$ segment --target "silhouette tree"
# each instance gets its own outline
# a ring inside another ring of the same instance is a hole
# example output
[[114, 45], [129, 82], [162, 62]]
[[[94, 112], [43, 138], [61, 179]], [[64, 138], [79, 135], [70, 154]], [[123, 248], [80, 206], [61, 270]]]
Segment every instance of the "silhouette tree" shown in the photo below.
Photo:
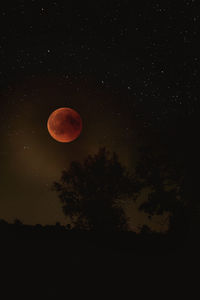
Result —
[[168, 157], [164, 155], [158, 156], [158, 154], [147, 153], [143, 155], [141, 160], [137, 169], [137, 174], [140, 179], [142, 183], [141, 186], [149, 189], [148, 199], [140, 205], [139, 209], [147, 213], [151, 216], [156, 215], [163, 215], [164, 213], [168, 213], [169, 231], [183, 231], [186, 225], [186, 217], [185, 213], [186, 209], [186, 205], [182, 190], [183, 186], [183, 178], [184, 174], [180, 172], [183, 168], [174, 165], [171, 169], [171, 162]]
[[14, 225], [17, 226], [23, 226], [23, 224], [19, 219], [15, 219], [14, 221]]
[[128, 229], [127, 220], [123, 209], [121, 205], [123, 201], [126, 201], [133, 194], [133, 190], [136, 194], [136, 186], [132, 176], [128, 172], [120, 163], [115, 152], [111, 155], [105, 148], [100, 148], [97, 154], [93, 156], [89, 155], [83, 163], [73, 161], [67, 171], [63, 171], [59, 182], [54, 182], [53, 189], [57, 191], [62, 204], [65, 215], [70, 217], [75, 228], [83, 229], [87, 229], [95, 231], [119, 231]]
[[190, 220], [188, 211], [189, 203], [185, 193], [185, 178], [187, 173], [186, 162], [185, 140], [184, 135], [186, 131], [184, 128], [184, 122], [179, 122], [177, 121], [173, 123], [171, 120], [171, 128], [163, 129], [154, 134], [154, 139], [147, 147], [143, 147], [140, 152], [141, 156], [136, 169], [137, 178], [140, 182], [141, 186], [149, 189], [149, 193], [147, 201], [141, 204], [140, 209], [152, 216], [153, 215], [161, 215], [166, 212], [169, 216], [169, 232], [180, 233], [180, 232], [185, 233], [189, 225]]

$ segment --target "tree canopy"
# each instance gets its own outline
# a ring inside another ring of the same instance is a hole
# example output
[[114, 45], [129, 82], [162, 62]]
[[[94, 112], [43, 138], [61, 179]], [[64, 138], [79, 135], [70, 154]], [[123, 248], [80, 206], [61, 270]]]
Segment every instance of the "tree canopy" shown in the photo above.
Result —
[[63, 171], [59, 182], [54, 182], [54, 188], [58, 193], [65, 215], [70, 217], [75, 227], [81, 229], [88, 229], [96, 231], [119, 231], [128, 229], [127, 220], [123, 209], [121, 205], [121, 201], [125, 201], [135, 193], [137, 189], [134, 179], [125, 168], [121, 164], [116, 153], [112, 154], [104, 148], [100, 148], [97, 154], [92, 156], [88, 156], [83, 163], [77, 162], [75, 161], [71, 163], [69, 169]]

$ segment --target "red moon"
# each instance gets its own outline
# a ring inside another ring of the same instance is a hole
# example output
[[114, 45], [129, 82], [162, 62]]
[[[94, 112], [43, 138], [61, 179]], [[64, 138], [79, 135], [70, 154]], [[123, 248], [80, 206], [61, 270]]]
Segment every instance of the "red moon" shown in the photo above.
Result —
[[51, 113], [51, 114], [48, 119], [47, 126], [48, 130], [50, 134], [56, 141], [66, 143], [70, 142], [76, 139], [80, 134], [82, 130], [82, 120], [79, 114], [73, 109], [65, 107], [58, 109]]

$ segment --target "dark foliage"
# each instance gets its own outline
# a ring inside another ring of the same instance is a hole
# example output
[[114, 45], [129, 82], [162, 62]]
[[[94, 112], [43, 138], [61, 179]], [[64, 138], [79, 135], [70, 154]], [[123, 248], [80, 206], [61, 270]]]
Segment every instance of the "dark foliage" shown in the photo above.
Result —
[[171, 123], [167, 125], [167, 128], [163, 128], [152, 130], [151, 137], [151, 141], [147, 143], [147, 147], [141, 149], [141, 156], [136, 171], [137, 177], [143, 187], [148, 187], [150, 191], [148, 200], [140, 206], [140, 209], [151, 215], [160, 215], [165, 212], [169, 213], [169, 233], [176, 233], [177, 236], [189, 234], [191, 236], [194, 231], [199, 231], [200, 227], [200, 206], [199, 197], [198, 176], [200, 164], [199, 163], [199, 145], [197, 142], [197, 126], [199, 122], [198, 110], [187, 118], [181, 119], [182, 118], [171, 119]]
[[82, 163], [76, 162], [72, 162], [68, 171], [63, 171], [60, 182], [54, 182], [54, 188], [58, 193], [60, 199], [63, 205], [63, 210], [66, 216], [70, 216], [76, 228], [83, 229], [89, 229], [95, 231], [116, 231], [127, 230], [127, 224], [125, 214], [119, 202], [126, 200], [133, 195], [133, 192], [136, 193], [137, 189], [134, 179], [120, 163], [116, 154], [114, 153], [111, 155], [105, 148], [101, 148], [97, 154], [93, 156], [88, 156], [86, 160]]
[[150, 216], [155, 215], [161, 215], [165, 213], [169, 213], [169, 230], [175, 230], [175, 225], [179, 226], [183, 228], [183, 221], [185, 225], [185, 219], [184, 212], [186, 205], [185, 200], [182, 193], [184, 176], [183, 169], [183, 165], [177, 165], [180, 163], [177, 161], [172, 163], [172, 158], [169, 157], [169, 153], [164, 152], [158, 153], [153, 153], [150, 148], [145, 148], [141, 150], [141, 159], [136, 169], [137, 178], [140, 182], [142, 187], [149, 189], [148, 200], [140, 205], [140, 209], [149, 214]]

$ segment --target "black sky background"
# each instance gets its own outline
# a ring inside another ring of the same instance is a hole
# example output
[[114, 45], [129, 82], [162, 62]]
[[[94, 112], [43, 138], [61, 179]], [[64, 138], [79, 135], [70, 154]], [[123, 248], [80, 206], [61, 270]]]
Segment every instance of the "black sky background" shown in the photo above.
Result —
[[[82, 160], [89, 154], [95, 154], [100, 146], [106, 146], [109, 150], [117, 152], [121, 161], [129, 170], [133, 171], [138, 157], [138, 146], [147, 141], [159, 152], [159, 141], [155, 137], [155, 132], [163, 129], [163, 134], [169, 134], [190, 117], [197, 106], [199, 91], [199, 41], [198, 36], [199, 14], [197, 1], [144, 1], [16, 1], [11, 4], [5, 1], [1, 1], [0, 52], [1, 142], [0, 156], [1, 172], [1, 187], [0, 218], [11, 221], [17, 218], [28, 224], [53, 224], [57, 221], [66, 224], [57, 195], [50, 190], [51, 183], [60, 177], [61, 170], [67, 167], [72, 160]], [[69, 144], [58, 143], [51, 138], [45, 126], [51, 111], [64, 106], [71, 107], [79, 112], [83, 120], [83, 131], [77, 140]], [[163, 230], [162, 221], [158, 218], [151, 221], [142, 213], [135, 210], [136, 204], [126, 210], [131, 219], [131, 225], [134, 230], [143, 223], [150, 224], [154, 229]]]

